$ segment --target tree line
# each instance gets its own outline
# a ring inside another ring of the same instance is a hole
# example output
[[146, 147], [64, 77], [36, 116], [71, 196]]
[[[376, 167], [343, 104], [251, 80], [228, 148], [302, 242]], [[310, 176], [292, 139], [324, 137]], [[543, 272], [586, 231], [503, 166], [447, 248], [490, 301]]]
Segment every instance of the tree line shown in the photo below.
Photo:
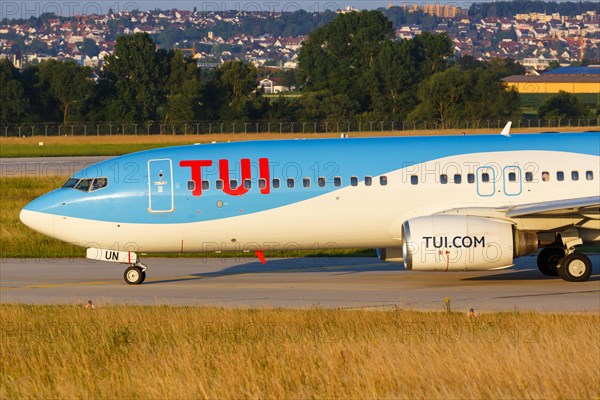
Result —
[[454, 58], [451, 40], [446, 34], [423, 33], [412, 40], [395, 41], [391, 21], [378, 11], [343, 14], [310, 33], [299, 54], [299, 67], [293, 79], [300, 88], [298, 97], [266, 97], [258, 84], [259, 71], [251, 64], [241, 61], [226, 62], [214, 70], [200, 69], [194, 60], [184, 57], [180, 51], [158, 49], [149, 35], [142, 33], [119, 37], [113, 54], [106, 59], [102, 70], [95, 71], [71, 61], [46, 61], [19, 71], [7, 60], [0, 60], [0, 121], [4, 123], [37, 122], [98, 121], [132, 122], [151, 121], [253, 121], [262, 120], [285, 121], [373, 121], [390, 120], [437, 121], [442, 125], [451, 120], [490, 120], [520, 117], [520, 102], [518, 93], [501, 82], [501, 77], [524, 72], [523, 67], [510, 59], [495, 59], [489, 62], [481, 62], [470, 57]]

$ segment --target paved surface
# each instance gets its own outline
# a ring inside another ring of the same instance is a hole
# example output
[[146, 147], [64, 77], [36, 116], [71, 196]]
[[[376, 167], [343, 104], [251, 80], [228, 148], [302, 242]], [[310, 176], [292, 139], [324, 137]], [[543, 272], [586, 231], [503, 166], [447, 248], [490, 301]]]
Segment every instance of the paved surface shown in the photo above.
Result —
[[252, 260], [164, 258], [143, 259], [148, 266], [146, 283], [134, 287], [125, 284], [122, 277], [125, 267], [117, 264], [87, 261], [82, 259], [36, 260], [4, 259], [0, 263], [0, 301], [5, 303], [66, 304], [84, 304], [90, 298], [99, 306], [117, 303], [140, 304], [209, 305], [231, 307], [336, 307], [345, 308], [366, 307], [370, 308], [391, 307], [420, 310], [443, 310], [443, 298], [450, 297], [453, 310], [467, 310], [470, 306], [479, 311], [507, 311], [522, 310], [588, 312], [600, 312], [600, 254], [590, 255], [594, 265], [594, 274], [589, 281], [582, 283], [570, 283], [557, 278], [544, 277], [536, 270], [534, 257], [523, 258], [515, 269], [501, 271], [441, 273], [404, 271], [400, 265], [383, 263], [373, 258], [313, 258], [269, 260], [266, 267]]
[[0, 158], [0, 177], [33, 176], [70, 176], [74, 173], [88, 166], [104, 160], [110, 158], [105, 156], [90, 156], [86, 157], [47, 157], [25, 158]]

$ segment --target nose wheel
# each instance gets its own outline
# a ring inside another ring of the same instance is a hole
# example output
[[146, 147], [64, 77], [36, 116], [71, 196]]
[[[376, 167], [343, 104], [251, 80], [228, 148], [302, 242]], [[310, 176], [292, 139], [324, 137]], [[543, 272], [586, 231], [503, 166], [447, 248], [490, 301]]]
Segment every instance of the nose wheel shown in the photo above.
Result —
[[140, 284], [145, 281], [146, 276], [146, 272], [145, 274], [146, 267], [141, 265], [132, 265], [125, 270], [124, 275], [124, 279], [127, 284], [133, 285]]

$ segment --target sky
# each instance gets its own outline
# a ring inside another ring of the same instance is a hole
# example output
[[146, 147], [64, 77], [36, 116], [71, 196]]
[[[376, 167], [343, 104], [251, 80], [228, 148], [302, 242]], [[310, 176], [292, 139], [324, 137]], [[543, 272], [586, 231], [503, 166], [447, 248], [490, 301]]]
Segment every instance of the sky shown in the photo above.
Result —
[[[317, 12], [340, 9], [350, 6], [361, 9], [373, 9], [385, 6], [389, 4], [402, 5], [402, 1], [378, 0], [241, 0], [176, 0], [166, 1], [144, 0], [121, 1], [111, 0], [58, 0], [50, 1], [44, 0], [38, 1], [26, 0], [0, 0], [0, 19], [26, 19], [32, 16], [38, 16], [42, 13], [49, 12], [64, 16], [72, 16], [94, 14], [106, 14], [111, 8], [115, 11], [161, 9], [172, 9], [193, 10], [195, 6], [198, 11], [222, 11], [227, 10], [291, 12], [301, 9]], [[438, 3], [455, 5], [467, 9], [475, 1], [453, 1], [417, 0], [403, 2], [411, 4]]]

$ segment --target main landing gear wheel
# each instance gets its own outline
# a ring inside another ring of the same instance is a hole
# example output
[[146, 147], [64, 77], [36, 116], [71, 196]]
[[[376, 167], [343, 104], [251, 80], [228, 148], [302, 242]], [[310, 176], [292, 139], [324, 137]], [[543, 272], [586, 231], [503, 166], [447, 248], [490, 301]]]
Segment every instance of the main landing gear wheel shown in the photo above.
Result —
[[592, 270], [592, 264], [589, 258], [585, 255], [578, 252], [574, 252], [561, 259], [559, 264], [558, 271], [560, 277], [566, 281], [573, 282], [582, 282], [587, 280], [591, 276]]
[[132, 285], [135, 284], [140, 284], [144, 281], [146, 276], [145, 272], [141, 267], [135, 266], [129, 266], [125, 271], [124, 276], [125, 282]]
[[549, 247], [542, 249], [537, 258], [537, 264], [538, 268], [544, 275], [551, 276], [558, 276], [558, 266], [559, 262], [565, 255], [565, 249], [558, 247]]

